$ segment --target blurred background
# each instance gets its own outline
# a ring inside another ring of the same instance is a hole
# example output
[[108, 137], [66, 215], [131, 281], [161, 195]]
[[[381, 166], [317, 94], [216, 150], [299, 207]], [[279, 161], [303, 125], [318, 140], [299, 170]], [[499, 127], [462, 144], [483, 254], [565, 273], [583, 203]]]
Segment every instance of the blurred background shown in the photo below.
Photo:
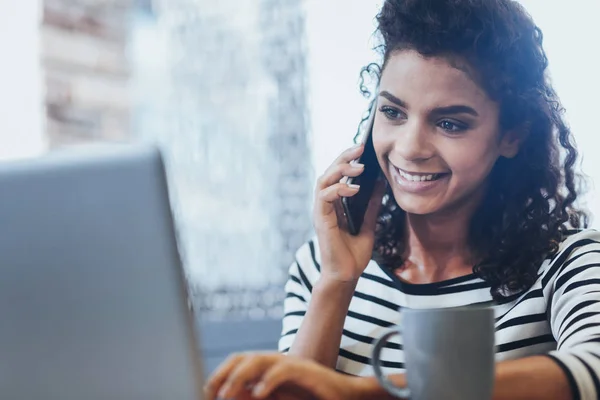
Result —
[[[313, 181], [341, 151], [350, 145], [368, 101], [358, 91], [359, 68], [379, 58], [373, 50], [374, 18], [382, 1], [351, 0], [0, 0], [0, 160], [35, 156], [58, 147], [94, 141], [147, 141], [159, 143], [165, 149], [173, 201], [187, 275], [194, 298], [208, 371], [230, 351], [276, 348], [282, 313], [283, 287], [295, 250], [311, 235], [310, 213]], [[600, 158], [594, 154], [600, 147], [597, 117], [600, 88], [600, 54], [574, 45], [594, 42], [599, 37], [595, 17], [600, 14], [599, 0], [573, 0], [566, 11], [564, 2], [522, 1], [544, 32], [552, 78], [566, 108], [569, 121], [583, 155], [582, 171], [588, 175], [590, 188], [583, 201], [596, 217], [592, 225], [600, 228]]]

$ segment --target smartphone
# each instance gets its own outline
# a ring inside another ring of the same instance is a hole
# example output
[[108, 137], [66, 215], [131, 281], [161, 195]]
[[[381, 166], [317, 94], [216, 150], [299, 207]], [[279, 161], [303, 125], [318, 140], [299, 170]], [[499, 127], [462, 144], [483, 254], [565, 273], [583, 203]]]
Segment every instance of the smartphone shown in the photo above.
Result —
[[371, 109], [369, 118], [361, 135], [360, 140], [364, 145], [364, 150], [361, 156], [355, 161], [364, 165], [364, 171], [357, 177], [348, 177], [346, 183], [351, 184], [355, 184], [360, 186], [358, 193], [351, 197], [342, 197], [341, 202], [345, 220], [345, 227], [351, 235], [358, 235], [362, 226], [367, 208], [375, 187], [376, 182], [381, 174], [381, 169], [378, 162], [373, 144], [372, 135], [374, 120], [377, 109], [376, 106], [377, 102], [375, 101]]

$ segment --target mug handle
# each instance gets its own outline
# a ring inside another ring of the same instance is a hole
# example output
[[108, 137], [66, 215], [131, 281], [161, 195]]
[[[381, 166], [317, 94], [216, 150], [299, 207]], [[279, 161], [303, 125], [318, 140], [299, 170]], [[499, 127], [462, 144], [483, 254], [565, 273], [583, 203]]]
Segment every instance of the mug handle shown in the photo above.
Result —
[[381, 351], [386, 343], [392, 336], [401, 334], [401, 328], [397, 328], [387, 332], [376, 340], [372, 355], [373, 361], [373, 368], [377, 379], [382, 386], [390, 393], [394, 396], [407, 399], [411, 396], [409, 388], [401, 388], [393, 384], [384, 374], [381, 367], [381, 358], [380, 360]]

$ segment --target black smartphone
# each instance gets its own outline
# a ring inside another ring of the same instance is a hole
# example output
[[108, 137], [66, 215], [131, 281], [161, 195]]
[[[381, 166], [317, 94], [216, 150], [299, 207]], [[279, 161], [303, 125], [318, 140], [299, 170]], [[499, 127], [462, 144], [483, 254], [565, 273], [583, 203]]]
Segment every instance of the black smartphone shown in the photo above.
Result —
[[365, 128], [361, 134], [360, 142], [364, 143], [364, 150], [362, 155], [355, 161], [364, 165], [364, 171], [357, 177], [348, 177], [346, 181], [349, 184], [355, 184], [360, 186], [359, 192], [355, 195], [351, 197], [343, 197], [341, 200], [346, 225], [345, 227], [351, 235], [358, 235], [362, 226], [368, 205], [373, 193], [376, 182], [381, 174], [381, 169], [378, 162], [373, 144], [372, 133], [376, 109], [376, 101], [375, 101]]

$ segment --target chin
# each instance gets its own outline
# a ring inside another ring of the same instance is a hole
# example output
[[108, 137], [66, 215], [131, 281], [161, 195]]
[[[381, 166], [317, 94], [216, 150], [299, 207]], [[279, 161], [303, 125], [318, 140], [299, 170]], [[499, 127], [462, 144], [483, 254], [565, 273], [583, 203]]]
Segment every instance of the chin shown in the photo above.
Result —
[[424, 216], [427, 215], [435, 214], [444, 208], [443, 204], [439, 204], [439, 202], [421, 198], [415, 198], [415, 196], [408, 195], [404, 193], [400, 194], [394, 192], [394, 197], [396, 202], [400, 208], [409, 214], [418, 215]]

